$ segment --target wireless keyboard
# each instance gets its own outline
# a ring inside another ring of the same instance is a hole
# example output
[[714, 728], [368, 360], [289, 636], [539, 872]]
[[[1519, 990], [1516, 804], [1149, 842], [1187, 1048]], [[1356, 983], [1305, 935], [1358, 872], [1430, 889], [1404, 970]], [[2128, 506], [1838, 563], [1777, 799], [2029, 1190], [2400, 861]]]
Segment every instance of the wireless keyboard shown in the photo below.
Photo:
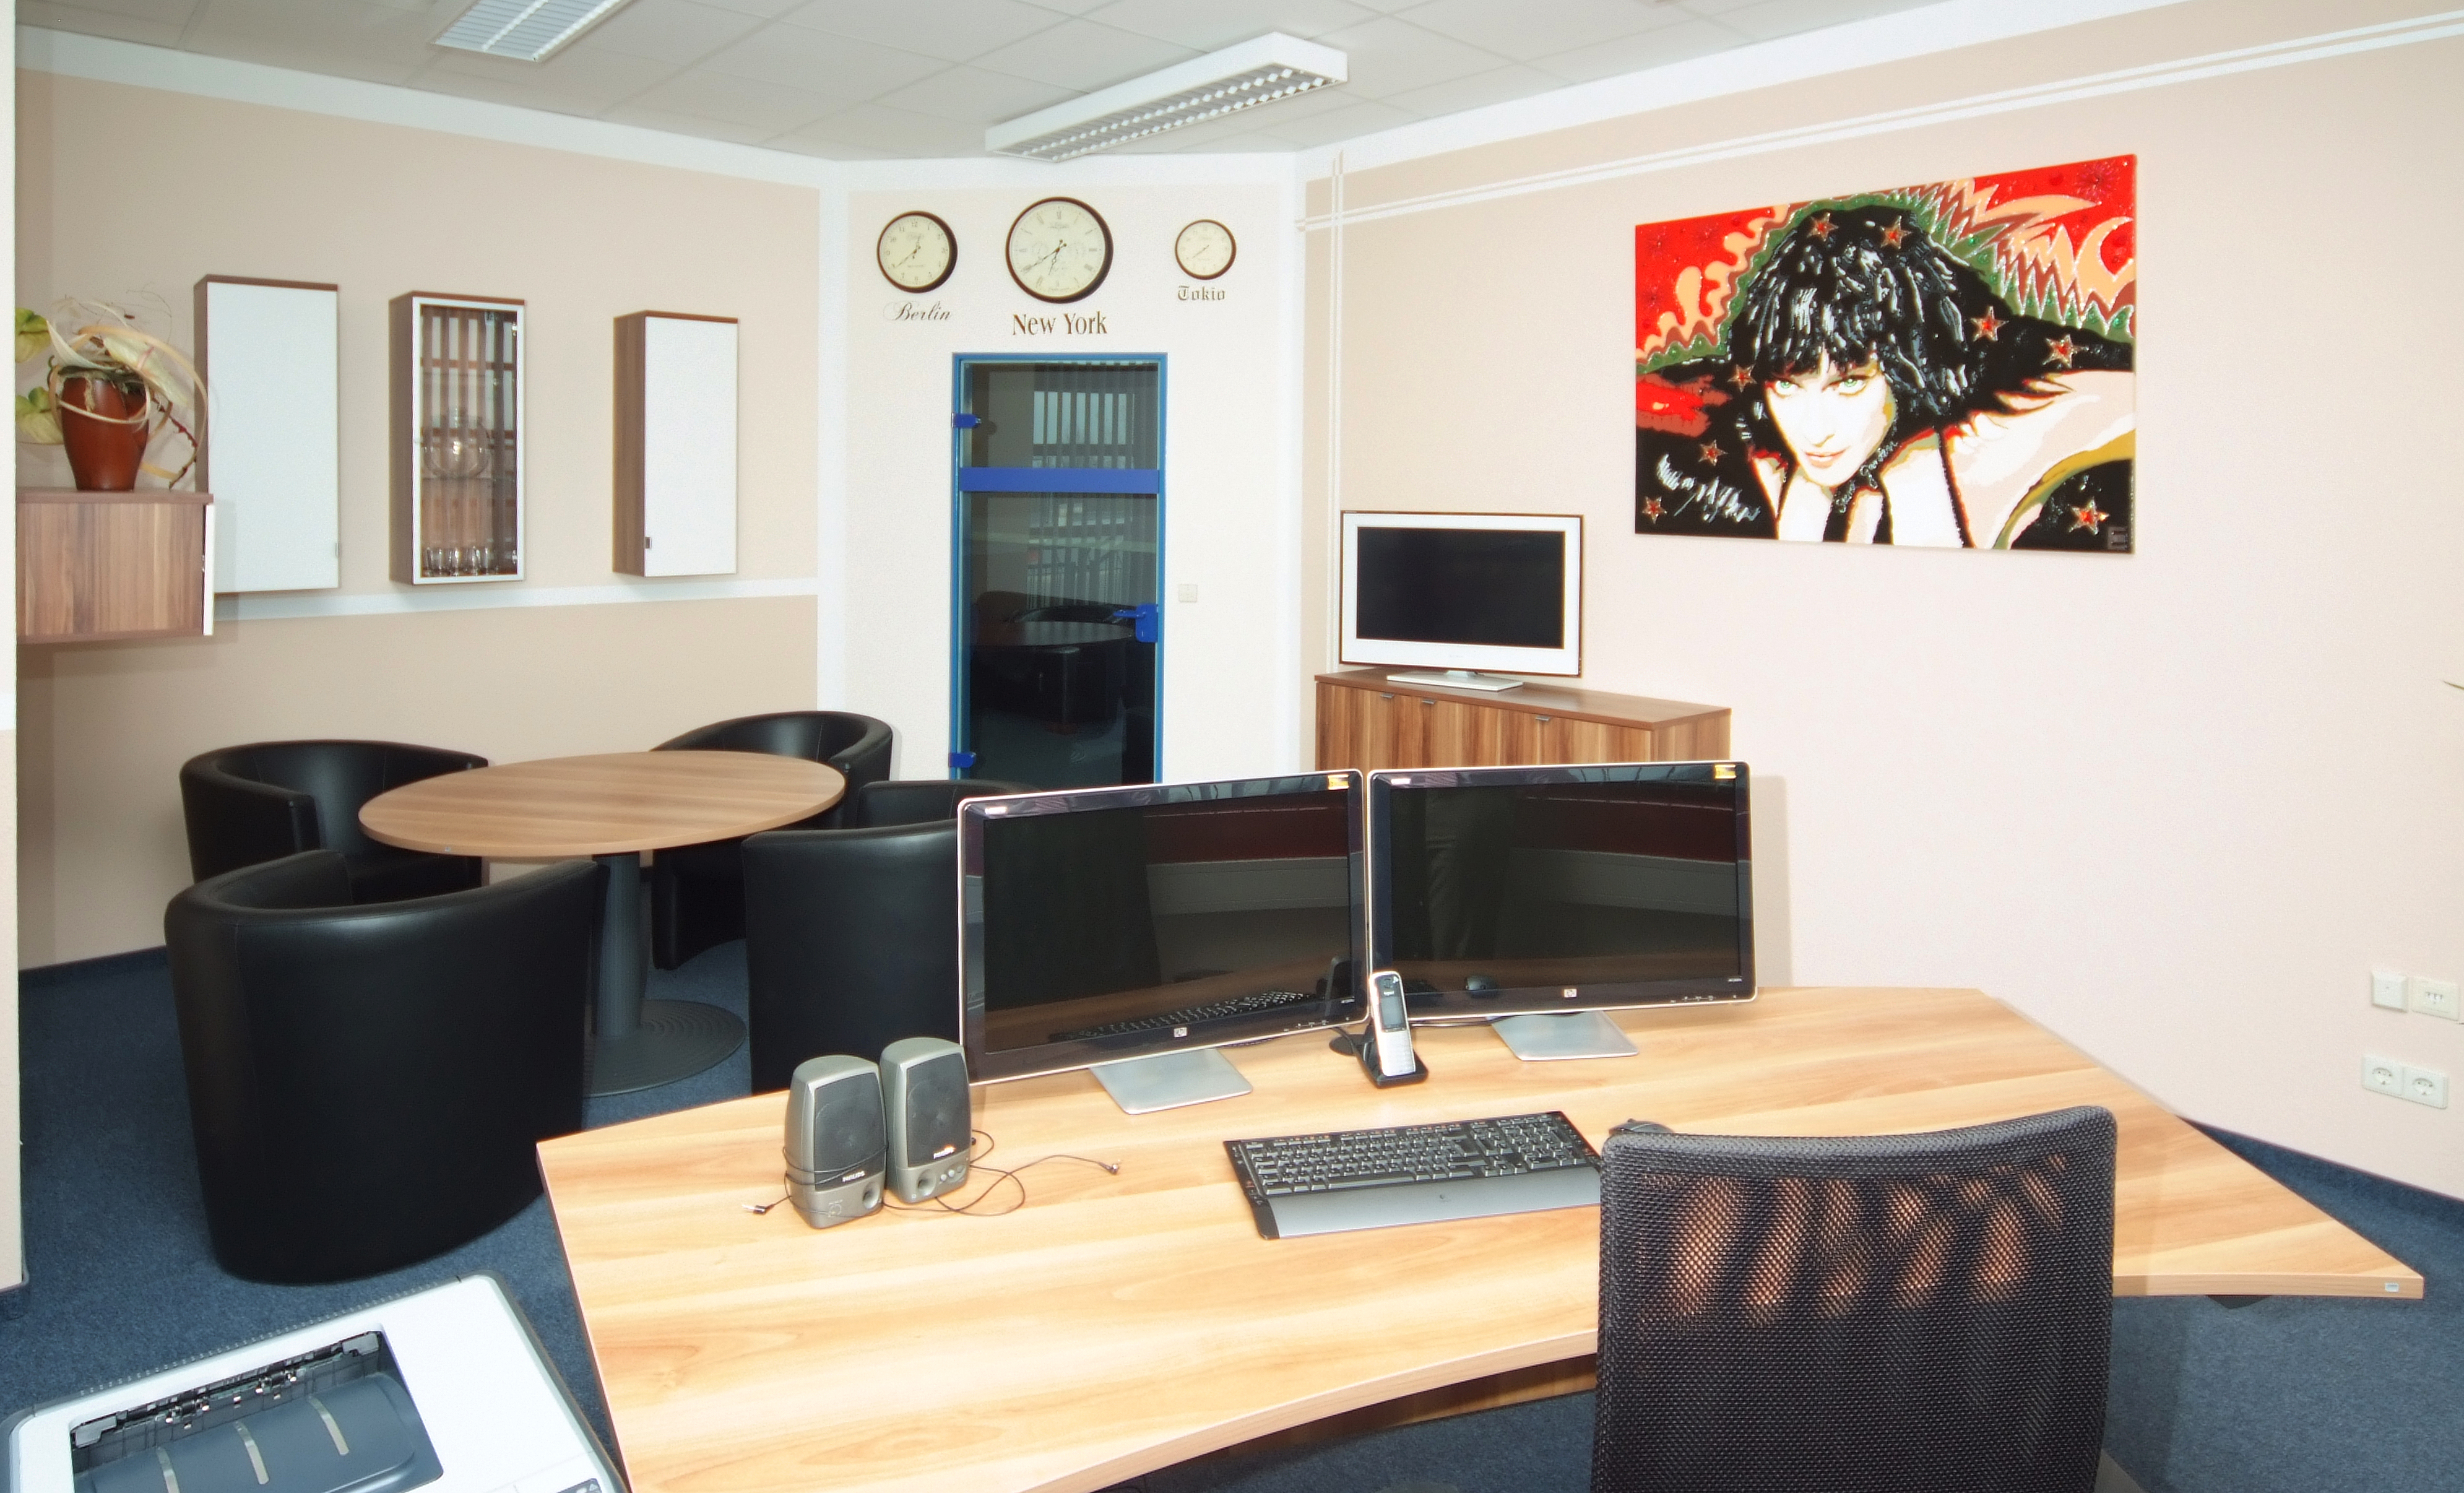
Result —
[[1560, 1111], [1395, 1128], [1229, 1141], [1224, 1144], [1263, 1238], [1274, 1239], [1598, 1204], [1598, 1154]]

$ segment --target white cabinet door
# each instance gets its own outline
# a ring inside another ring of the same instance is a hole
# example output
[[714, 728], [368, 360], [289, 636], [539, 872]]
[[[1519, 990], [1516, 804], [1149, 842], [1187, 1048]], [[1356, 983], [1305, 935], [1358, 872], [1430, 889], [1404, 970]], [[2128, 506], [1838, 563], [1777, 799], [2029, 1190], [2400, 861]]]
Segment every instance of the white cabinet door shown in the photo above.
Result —
[[198, 336], [209, 399], [198, 484], [215, 494], [213, 585], [225, 593], [332, 588], [339, 585], [339, 469], [338, 290], [331, 286], [258, 283], [209, 277], [197, 285]]
[[737, 325], [735, 321], [651, 316], [645, 318], [643, 400], [644, 574], [653, 577], [729, 574], [737, 570], [736, 542], [737, 404]]

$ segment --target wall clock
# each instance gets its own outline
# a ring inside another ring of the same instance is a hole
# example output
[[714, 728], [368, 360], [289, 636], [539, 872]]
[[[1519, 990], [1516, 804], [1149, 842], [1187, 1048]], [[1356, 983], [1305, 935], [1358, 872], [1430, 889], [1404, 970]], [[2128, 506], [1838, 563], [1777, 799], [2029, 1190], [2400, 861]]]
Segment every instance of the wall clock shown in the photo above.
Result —
[[1055, 196], [1036, 203], [1021, 213], [1008, 232], [1006, 261], [1014, 281], [1029, 295], [1048, 302], [1071, 302], [1090, 295], [1105, 279], [1112, 259], [1112, 241], [1106, 223], [1091, 208], [1074, 199]]
[[1231, 267], [1238, 251], [1234, 237], [1226, 227], [1215, 220], [1199, 220], [1186, 225], [1175, 241], [1175, 256], [1181, 270], [1193, 279], [1209, 280], [1221, 276]]
[[909, 211], [892, 218], [880, 233], [876, 247], [877, 262], [882, 274], [896, 287], [918, 295], [937, 288], [947, 280], [956, 266], [956, 237], [945, 222], [930, 212]]

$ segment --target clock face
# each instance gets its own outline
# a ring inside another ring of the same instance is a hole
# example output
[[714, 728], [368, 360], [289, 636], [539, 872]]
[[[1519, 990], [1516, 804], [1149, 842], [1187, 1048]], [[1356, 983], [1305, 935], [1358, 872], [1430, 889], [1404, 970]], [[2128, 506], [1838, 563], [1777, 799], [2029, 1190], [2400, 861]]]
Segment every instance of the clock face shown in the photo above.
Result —
[[1113, 252], [1108, 226], [1094, 210], [1074, 199], [1055, 197], [1033, 204], [1012, 224], [1007, 242], [1007, 263], [1013, 278], [1025, 293], [1048, 302], [1069, 302], [1085, 297], [1100, 286], [1108, 273]]
[[1214, 220], [1199, 220], [1185, 226], [1176, 240], [1175, 251], [1177, 260], [1184, 273], [1194, 279], [1210, 280], [1222, 274], [1229, 269], [1236, 255], [1236, 242], [1227, 228]]
[[877, 242], [877, 261], [882, 273], [894, 285], [913, 294], [935, 289], [945, 282], [955, 268], [956, 239], [945, 222], [929, 212], [910, 211], [893, 218], [882, 231]]

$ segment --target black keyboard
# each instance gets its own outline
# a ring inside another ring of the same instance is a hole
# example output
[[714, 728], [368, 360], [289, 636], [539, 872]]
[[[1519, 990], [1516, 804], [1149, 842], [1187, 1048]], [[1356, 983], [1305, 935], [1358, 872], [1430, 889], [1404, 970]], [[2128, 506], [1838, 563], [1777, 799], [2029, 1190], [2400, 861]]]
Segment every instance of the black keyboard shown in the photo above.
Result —
[[1152, 1016], [1049, 1034], [1047, 1042], [1082, 1041], [1195, 1024], [1201, 1021], [1268, 1011], [1297, 1004], [1320, 1002], [1325, 999], [1319, 994], [1284, 990], [1269, 990], [1231, 998]]
[[1229, 1141], [1224, 1144], [1263, 1238], [1273, 1239], [1596, 1204], [1599, 1200], [1598, 1154], [1560, 1111], [1394, 1128]]

